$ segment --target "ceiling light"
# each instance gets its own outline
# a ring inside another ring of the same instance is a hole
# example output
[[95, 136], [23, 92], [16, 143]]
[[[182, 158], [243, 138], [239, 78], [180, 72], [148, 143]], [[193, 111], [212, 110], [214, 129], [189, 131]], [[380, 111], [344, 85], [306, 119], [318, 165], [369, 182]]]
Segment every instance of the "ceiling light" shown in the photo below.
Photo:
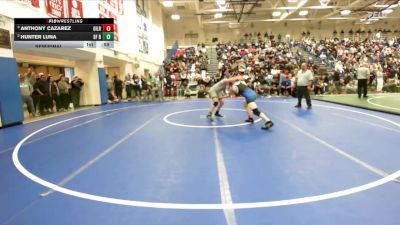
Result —
[[292, 18], [287, 20], [296, 21], [300, 21], [309, 20], [306, 18]]
[[176, 14], [172, 14], [174, 15], [171, 15], [171, 19], [174, 20], [180, 20], [180, 15]]
[[294, 10], [298, 8], [294, 6], [288, 6], [286, 7], [278, 7], [275, 9], [286, 10]]
[[326, 19], [333, 20], [343, 20], [354, 19], [350, 17], [330, 17]]
[[333, 6], [327, 6], [321, 5], [317, 5], [315, 6], [306, 7], [304, 8], [317, 9], [330, 9], [335, 7]]
[[369, 18], [368, 21], [378, 21], [380, 19], [376, 18]]
[[214, 16], [215, 19], [220, 18], [224, 17], [223, 16], [223, 14], [221, 13], [215, 13]]
[[210, 12], [232, 12], [235, 10], [231, 9], [223, 8], [220, 8], [216, 9], [208, 9], [203, 11]]
[[389, 9], [391, 8], [387, 9], [386, 9], [381, 12], [384, 14], [389, 14], [393, 12], [393, 9]]
[[281, 12], [279, 11], [274, 11], [272, 14], [273, 17], [279, 17], [281, 14]]
[[163, 1], [162, 3], [164, 7], [172, 7], [173, 6], [173, 2], [168, 0], [169, 1]]
[[289, 3], [295, 3], [299, 0], [288, 0]]
[[341, 15], [346, 16], [350, 14], [351, 12], [351, 10], [345, 9], [346, 10], [341, 10], [340, 13]]
[[222, 10], [226, 10], [227, 7], [226, 2], [225, 0], [217, 0], [216, 2], [218, 6], [219, 9]]
[[281, 15], [280, 20], [282, 20], [289, 16], [289, 13], [286, 12]]
[[323, 6], [327, 6], [329, 4], [330, 0], [319, 0], [321, 5]]
[[383, 5], [375, 4], [377, 5], [373, 5], [373, 7], [382, 8], [386, 8], [390, 6], [388, 5]]
[[229, 23], [232, 21], [208, 21], [203, 23], [208, 24], [220, 24], [225, 23]]
[[299, 12], [300, 17], [301, 16], [304, 16], [308, 15], [308, 11], [307, 10], [303, 10]]

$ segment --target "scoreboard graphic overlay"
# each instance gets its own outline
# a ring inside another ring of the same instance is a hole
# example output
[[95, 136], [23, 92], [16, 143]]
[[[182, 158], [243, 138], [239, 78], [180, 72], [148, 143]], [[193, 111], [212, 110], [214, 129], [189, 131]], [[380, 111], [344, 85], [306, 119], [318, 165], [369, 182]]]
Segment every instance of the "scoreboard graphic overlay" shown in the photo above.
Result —
[[17, 48], [114, 48], [114, 18], [82, 18], [76, 19], [36, 18], [16, 18], [14, 21], [14, 47]]

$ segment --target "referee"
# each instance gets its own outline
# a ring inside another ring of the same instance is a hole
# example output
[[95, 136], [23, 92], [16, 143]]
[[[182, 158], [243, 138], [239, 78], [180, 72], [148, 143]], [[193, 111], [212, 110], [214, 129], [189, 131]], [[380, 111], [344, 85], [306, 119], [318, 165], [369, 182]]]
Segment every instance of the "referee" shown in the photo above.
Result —
[[367, 95], [367, 87], [368, 81], [370, 74], [369, 65], [366, 63], [362, 64], [364, 65], [360, 65], [360, 66], [357, 70], [358, 89], [357, 91], [358, 93], [358, 98], [361, 98], [361, 94], [363, 93], [363, 97], [365, 98], [369, 97]]
[[310, 95], [309, 90], [311, 90], [313, 78], [313, 73], [309, 70], [308, 69], [307, 63], [302, 63], [301, 65], [301, 69], [297, 74], [297, 88], [298, 104], [294, 107], [299, 108], [301, 107], [301, 103], [303, 96], [305, 97], [307, 105], [307, 109], [311, 109], [312, 108]]

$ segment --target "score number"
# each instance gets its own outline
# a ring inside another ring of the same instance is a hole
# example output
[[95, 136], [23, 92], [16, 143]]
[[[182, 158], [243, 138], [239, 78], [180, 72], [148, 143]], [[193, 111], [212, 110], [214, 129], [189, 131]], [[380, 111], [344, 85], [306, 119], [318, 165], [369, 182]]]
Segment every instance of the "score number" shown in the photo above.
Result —
[[114, 24], [103, 24], [103, 31], [102, 40], [105, 41], [114, 41]]
[[112, 32], [107, 32], [109, 33], [103, 32], [102, 40], [105, 41], [114, 41], [114, 33]]
[[103, 32], [114, 32], [114, 24], [103, 24]]

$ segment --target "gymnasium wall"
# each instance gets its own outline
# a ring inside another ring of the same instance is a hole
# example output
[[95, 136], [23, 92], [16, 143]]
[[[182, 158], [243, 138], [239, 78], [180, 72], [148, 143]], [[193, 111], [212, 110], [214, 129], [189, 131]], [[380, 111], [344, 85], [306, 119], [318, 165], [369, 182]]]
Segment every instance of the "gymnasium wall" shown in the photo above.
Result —
[[[178, 40], [180, 46], [192, 45], [196, 45], [200, 42], [205, 42], [205, 31], [203, 27], [199, 23], [197, 17], [193, 16], [194, 17], [185, 17], [178, 21], [174, 21], [166, 14], [164, 18], [165, 36], [165, 42], [167, 46], [172, 46], [176, 39]], [[190, 33], [194, 34], [198, 34], [198, 38], [185, 38], [185, 34], [190, 34]]]
[[[332, 37], [332, 34], [335, 29], [339, 32], [343, 29], [345, 31], [345, 35], [348, 36], [348, 32], [351, 28], [354, 31], [360, 29], [368, 31], [370, 29], [373, 31], [380, 28], [385, 29], [400, 30], [400, 24], [394, 20], [384, 21], [369, 25], [357, 25], [347, 21], [337, 21], [333, 22], [329, 21], [324, 21], [320, 22], [314, 21], [298, 21], [276, 22], [252, 22], [238, 29], [230, 29], [226, 23], [222, 24], [205, 24], [203, 28], [199, 24], [197, 19], [195, 17], [191, 18], [182, 18], [178, 21], [173, 21], [169, 18], [165, 18], [166, 34], [167, 45], [170, 45], [170, 41], [177, 39], [181, 43], [187, 43], [196, 44], [199, 42], [211, 43], [212, 37], [217, 37], [222, 41], [238, 41], [243, 37], [245, 33], [250, 33], [261, 32], [263, 36], [265, 32], [267, 32], [276, 36], [281, 33], [282, 37], [288, 34], [295, 38], [300, 38], [303, 31], [310, 31], [311, 35], [312, 36], [319, 39], [327, 37]], [[185, 37], [186, 34], [191, 32], [198, 33], [200, 38], [195, 42]]]

